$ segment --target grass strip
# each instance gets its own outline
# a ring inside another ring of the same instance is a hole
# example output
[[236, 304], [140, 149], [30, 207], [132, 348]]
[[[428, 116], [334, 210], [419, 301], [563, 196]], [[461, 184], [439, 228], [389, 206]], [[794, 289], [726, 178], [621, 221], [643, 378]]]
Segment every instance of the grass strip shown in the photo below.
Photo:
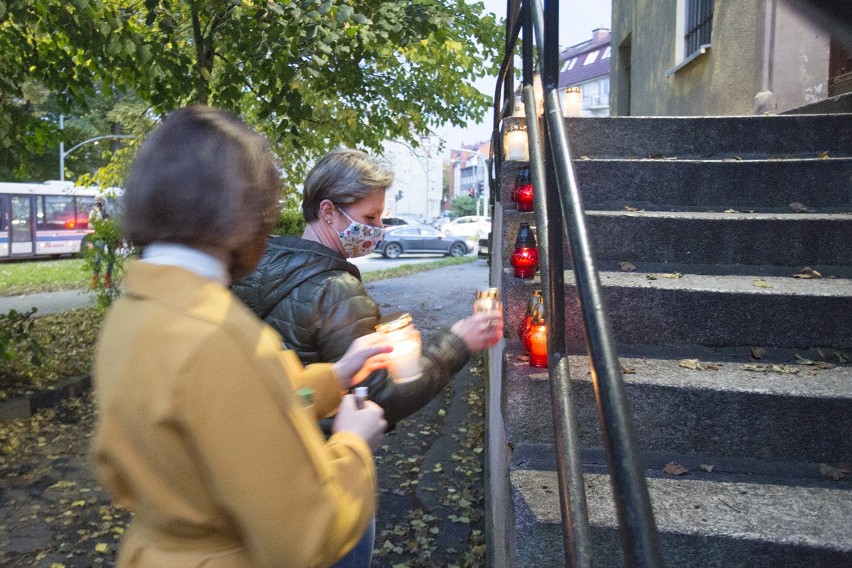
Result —
[[401, 277], [432, 270], [446, 267], [466, 264], [474, 262], [479, 258], [475, 256], [463, 256], [461, 257], [450, 257], [426, 263], [401, 265], [392, 268], [367, 272], [362, 274], [362, 281], [366, 283], [393, 278]]
[[78, 289], [87, 287], [87, 282], [91, 279], [91, 274], [87, 272], [82, 258], [18, 262], [0, 262], [0, 296], [5, 296], [21, 294]]

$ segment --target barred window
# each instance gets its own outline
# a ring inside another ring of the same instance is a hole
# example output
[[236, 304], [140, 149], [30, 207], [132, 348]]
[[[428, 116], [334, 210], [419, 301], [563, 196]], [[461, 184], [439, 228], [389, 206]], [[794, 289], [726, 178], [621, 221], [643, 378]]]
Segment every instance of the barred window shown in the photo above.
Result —
[[686, 34], [685, 32], [686, 57], [698, 52], [702, 45], [711, 44], [712, 20], [714, 3], [713, 0], [687, 0], [686, 11]]

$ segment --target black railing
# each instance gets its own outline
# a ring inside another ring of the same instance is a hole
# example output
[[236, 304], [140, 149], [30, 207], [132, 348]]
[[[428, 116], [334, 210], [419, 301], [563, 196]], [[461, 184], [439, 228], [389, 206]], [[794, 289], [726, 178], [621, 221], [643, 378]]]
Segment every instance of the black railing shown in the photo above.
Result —
[[711, 40], [713, 8], [714, 0], [688, 0], [686, 7], [686, 31], [685, 35], [686, 49], [686, 57], [698, 51], [702, 45], [710, 44]]
[[[604, 305], [602, 290], [590, 244], [581, 197], [575, 178], [558, 91], [558, 0], [547, 1], [544, 8], [535, 0], [507, 0], [507, 31], [506, 52], [495, 91], [494, 131], [492, 137], [493, 172], [500, 174], [503, 158], [499, 124], [512, 107], [513, 90], [506, 88], [512, 77], [513, 60], [518, 34], [522, 31], [522, 89], [530, 154], [530, 168], [536, 197], [535, 208], [542, 284], [548, 328], [548, 357], [561, 511], [566, 565], [580, 568], [593, 567], [593, 550], [585, 498], [579, 437], [571, 391], [564, 318], [563, 250], [566, 236], [571, 257], [604, 442], [606, 449], [626, 564], [632, 567], [663, 567], [662, 555], [647, 487], [639, 460], [636, 437], [624, 390], [619, 361]], [[544, 120], [540, 120], [533, 82], [534, 49], [540, 62], [544, 104]], [[492, 179], [492, 195], [500, 196]], [[501, 105], [501, 94], [508, 99]]]

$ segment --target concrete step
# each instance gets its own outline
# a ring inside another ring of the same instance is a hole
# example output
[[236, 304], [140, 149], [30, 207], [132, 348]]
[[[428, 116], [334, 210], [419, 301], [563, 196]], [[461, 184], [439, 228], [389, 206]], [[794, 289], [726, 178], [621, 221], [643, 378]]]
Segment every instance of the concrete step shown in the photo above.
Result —
[[[852, 214], [805, 214], [654, 212], [603, 211], [587, 211], [586, 219], [596, 260], [638, 263], [722, 264], [789, 267], [788, 276], [804, 267], [852, 267]], [[535, 226], [535, 214], [509, 210], [504, 212], [503, 225], [509, 237], [503, 241], [503, 258], [509, 258], [514, 247], [512, 235], [516, 235], [521, 221]], [[823, 276], [836, 275], [836, 271], [828, 269]], [[565, 261], [570, 261], [566, 246]]]
[[[621, 357], [625, 389], [633, 416], [640, 450], [644, 454], [660, 452], [714, 457], [706, 459], [743, 459], [784, 462], [833, 463], [852, 461], [852, 365], [838, 365], [828, 369], [812, 364], [749, 362], [747, 352], [738, 361], [700, 360], [700, 370], [680, 366], [677, 359]], [[550, 386], [547, 370], [530, 367], [518, 340], [508, 343], [504, 353], [505, 403], [504, 415], [507, 439], [512, 445], [553, 443], [552, 417], [550, 411]], [[574, 400], [581, 443], [586, 449], [603, 447], [594, 392], [587, 356], [573, 356], [569, 358]]]
[[[682, 477], [665, 476], [660, 472], [649, 472], [648, 486], [666, 565], [711, 568], [746, 566], [753, 568], [835, 568], [852, 565], [852, 534], [847, 527], [852, 514], [852, 491], [824, 484], [800, 486], [773, 479], [726, 478], [712, 473], [691, 473]], [[511, 491], [515, 514], [516, 554], [513, 565], [527, 568], [564, 566], [557, 478], [555, 471], [513, 469], [510, 473]], [[584, 476], [596, 566], [615, 567], [624, 565], [609, 476], [601, 473], [589, 473]]]
[[822, 115], [695, 117], [589, 117], [565, 119], [566, 130], [574, 159], [584, 155], [593, 158], [646, 158], [650, 156], [709, 158], [754, 158], [817, 157], [826, 152], [833, 157], [852, 156], [852, 114]]
[[[852, 212], [852, 158], [751, 160], [635, 159], [593, 159], [576, 156], [573, 163], [585, 210], [623, 210], [627, 207], [649, 210], [721, 212], [727, 210], [785, 213], [792, 212], [790, 204], [800, 204], [816, 212]], [[526, 163], [508, 162], [502, 200], [506, 209], [514, 209], [511, 194], [519, 170], [525, 167]]]
[[574, 159], [575, 174], [586, 209], [622, 210], [626, 206], [650, 210], [724, 211], [730, 209], [763, 212], [791, 212], [790, 204], [799, 203], [817, 212], [852, 211], [852, 158], [822, 159], [742, 160], [719, 161], [678, 159], [664, 160], [618, 160]]
[[[824, 347], [851, 349], [852, 343], [852, 281], [844, 279], [803, 280], [790, 277], [760, 277], [733, 275], [655, 275], [632, 272], [598, 272], [615, 341], [621, 345], [638, 344], [724, 347], [753, 346], [801, 348]], [[507, 337], [514, 337], [514, 330], [523, 316], [527, 300], [534, 289], [541, 289], [540, 274], [533, 279], [517, 279], [510, 267], [504, 268], [501, 281]], [[565, 270], [565, 316], [566, 336], [569, 344], [582, 348], [584, 341], [573, 272]]]

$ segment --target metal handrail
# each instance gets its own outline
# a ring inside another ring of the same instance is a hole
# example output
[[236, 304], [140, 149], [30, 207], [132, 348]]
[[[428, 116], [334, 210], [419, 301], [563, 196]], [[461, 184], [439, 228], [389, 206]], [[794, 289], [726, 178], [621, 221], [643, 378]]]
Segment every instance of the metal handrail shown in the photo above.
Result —
[[[558, 92], [558, 0], [547, 0], [544, 10], [536, 0], [523, 0], [522, 26], [507, 24], [507, 33], [518, 34], [518, 26], [523, 28], [522, 62], [523, 88], [530, 153], [530, 166], [536, 194], [536, 215], [540, 254], [545, 308], [549, 328], [548, 349], [560, 494], [567, 566], [592, 567], [592, 550], [583, 483], [578, 431], [571, 398], [570, 377], [566, 354], [562, 265], [562, 234], [559, 225], [563, 218], [573, 267], [597, 402], [627, 567], [663, 567], [662, 554], [647, 487], [639, 460], [636, 436], [624, 390], [620, 367], [604, 304], [602, 291], [590, 243], [581, 196], [576, 183]], [[534, 26], [541, 60], [545, 119], [540, 131], [532, 80]], [[495, 98], [495, 130], [491, 140], [500, 141], [496, 124], [500, 98]], [[510, 0], [509, 11], [514, 14], [520, 0]], [[511, 35], [506, 42], [507, 50], [517, 42]], [[502, 162], [502, 150], [493, 149], [498, 162]], [[497, 91], [498, 96], [504, 75], [502, 66]], [[508, 51], [503, 66], [513, 53]]]

